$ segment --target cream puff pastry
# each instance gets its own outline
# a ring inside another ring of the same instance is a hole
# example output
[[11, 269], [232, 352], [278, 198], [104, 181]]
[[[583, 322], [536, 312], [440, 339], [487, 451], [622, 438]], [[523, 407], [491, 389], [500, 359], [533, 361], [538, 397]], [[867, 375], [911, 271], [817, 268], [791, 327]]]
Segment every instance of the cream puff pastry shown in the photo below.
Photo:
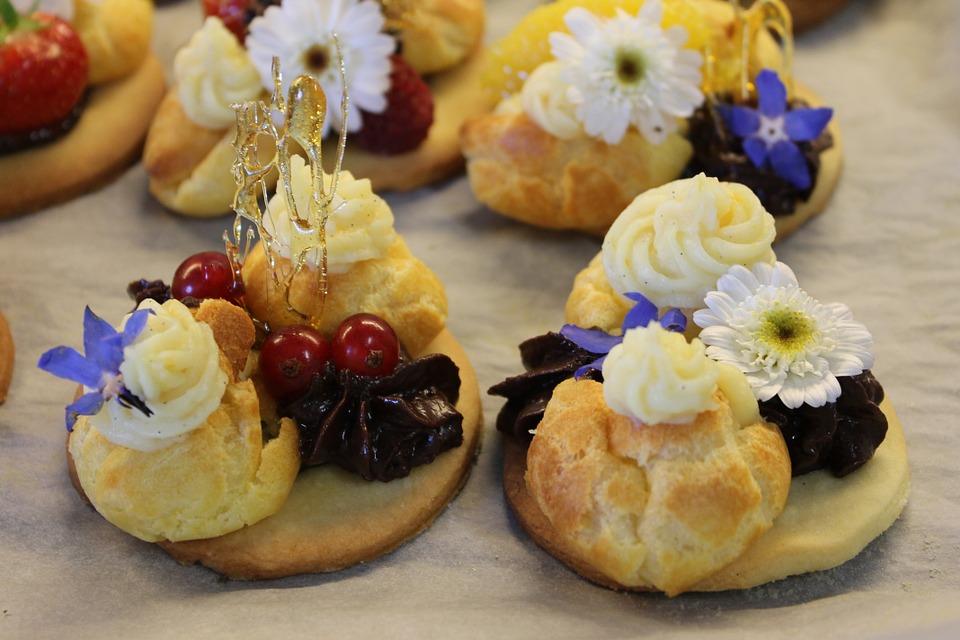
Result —
[[773, 255], [774, 220], [747, 187], [700, 176], [655, 188], [638, 197], [609, 228], [602, 252], [576, 280], [562, 331], [527, 340], [519, 347], [526, 372], [498, 384], [489, 391], [507, 398], [496, 425], [505, 435], [504, 493], [523, 527], [540, 545], [588, 579], [614, 589], [659, 590], [669, 594], [747, 588], [793, 575], [831, 568], [848, 561], [895, 522], [907, 501], [909, 475], [902, 427], [872, 370], [873, 337], [844, 304], [821, 304], [800, 287], [794, 272]]
[[[323, 133], [346, 127], [354, 138], [343, 162], [346, 169], [371, 181], [375, 190], [410, 190], [449, 176], [463, 166], [457, 136], [463, 119], [490, 108], [474, 78], [477, 72], [484, 21], [483, 0], [433, 0], [421, 3], [350, 0], [331, 12], [306, 0], [284, 0], [233, 32], [216, 16], [211, 16], [176, 57], [175, 83], [153, 123], [144, 154], [152, 194], [173, 211], [197, 217], [223, 214], [231, 210], [233, 185], [231, 145], [236, 132], [231, 106], [273, 91], [272, 56], [279, 56], [281, 71], [289, 77], [305, 72], [319, 79], [328, 95], [332, 116]], [[345, 64], [352, 104], [344, 123], [338, 109], [343, 83], [338, 69], [340, 60]], [[332, 154], [336, 147], [335, 135], [325, 150]]]
[[[83, 354], [62, 346], [44, 354], [38, 366], [85, 387], [67, 410], [68, 459], [76, 487], [107, 520], [134, 536], [157, 543], [184, 564], [201, 563], [233, 579], [257, 579], [336, 570], [387, 553], [428, 526], [462, 487], [474, 460], [482, 432], [477, 380], [463, 351], [445, 327], [446, 301], [441, 283], [425, 265], [413, 257], [394, 227], [390, 207], [371, 190], [370, 182], [345, 172], [324, 174], [319, 156], [324, 93], [315, 79], [300, 76], [283, 102], [241, 104], [236, 150], [237, 218], [226, 240], [226, 253], [205, 252], [189, 257], [177, 268], [170, 286], [159, 280], [137, 280], [127, 290], [138, 306], [117, 330], [87, 310]], [[264, 204], [257, 196], [270, 169], [283, 176], [280, 192]], [[263, 165], [256, 151], [260, 135], [270, 135], [279, 153]], [[277, 127], [258, 116], [280, 109], [285, 122]], [[291, 139], [305, 140], [306, 158], [289, 152]]]
[[[841, 155], [839, 132], [829, 110], [807, 108], [821, 102], [803, 86], [792, 87], [789, 55], [784, 60], [766, 29], [770, 25], [789, 39], [790, 14], [781, 4], [775, 16], [767, 5], [747, 12], [719, 0], [658, 0], [621, 2], [606, 0], [565, 0], [533, 11], [509, 37], [491, 48], [485, 82], [504, 97], [492, 112], [469, 120], [460, 135], [471, 184], [477, 198], [494, 211], [536, 226], [602, 234], [630, 201], [645, 190], [699, 172], [748, 185], [777, 217], [778, 234], [782, 238], [824, 207], [839, 177]], [[759, 127], [760, 113], [747, 113], [758, 97], [765, 123], [779, 127], [772, 133]], [[783, 76], [790, 90], [775, 85]]]

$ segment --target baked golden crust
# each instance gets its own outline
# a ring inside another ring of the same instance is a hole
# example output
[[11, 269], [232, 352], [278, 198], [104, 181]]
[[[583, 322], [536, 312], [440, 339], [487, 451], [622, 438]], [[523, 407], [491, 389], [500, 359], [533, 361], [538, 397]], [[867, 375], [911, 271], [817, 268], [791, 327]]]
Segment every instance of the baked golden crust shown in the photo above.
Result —
[[68, 450], [83, 492], [100, 514], [122, 530], [146, 541], [199, 539], [219, 536], [255, 523], [278, 511], [285, 502], [299, 470], [299, 440], [296, 426], [289, 420], [283, 421], [278, 438], [263, 443], [258, 399], [252, 381], [228, 384], [221, 404], [203, 425], [168, 447], [155, 452], [141, 452], [112, 444], [95, 429], [87, 417], [81, 416], [69, 437]]
[[628, 418], [614, 413], [605, 403], [601, 383], [569, 380], [556, 388], [527, 453], [526, 487], [558, 536], [564, 538], [583, 561], [614, 582], [633, 588], [654, 588], [676, 596], [737, 558], [770, 527], [785, 505], [790, 484], [790, 460], [780, 432], [766, 423], [740, 426], [722, 392], [714, 396], [719, 408], [701, 413], [690, 425], [636, 425]]
[[[910, 483], [903, 429], [888, 399], [880, 405], [889, 422], [887, 437], [871, 461], [855, 473], [842, 479], [835, 478], [826, 471], [819, 471], [793, 479], [786, 508], [776, 520], [773, 527], [752, 544], [743, 555], [690, 589], [694, 591], [719, 591], [750, 588], [794, 575], [829, 569], [840, 565], [854, 557], [895, 522], [906, 504]], [[527, 458], [526, 448], [514, 439], [506, 437], [504, 448], [504, 490], [507, 500], [522, 526], [535, 542], [588, 580], [612, 589], [642, 591], [647, 589], [625, 586], [602, 574], [586, 561], [566, 539], [557, 534], [528, 491], [524, 480]]]
[[[343, 320], [356, 313], [372, 313], [385, 319], [395, 330], [403, 346], [411, 353], [418, 353], [438, 335], [445, 325], [447, 313], [447, 300], [442, 284], [427, 266], [411, 254], [404, 241], [399, 236], [382, 258], [358, 262], [343, 274], [330, 274], [327, 299], [323, 307], [316, 272], [304, 269], [294, 280], [290, 288], [290, 301], [299, 312], [320, 320], [317, 329], [326, 334], [332, 334]], [[244, 262], [243, 273], [248, 308], [253, 315], [274, 329], [304, 323], [304, 317], [289, 309], [281, 290], [273, 284], [263, 248], [258, 244]], [[281, 270], [290, 270], [291, 262], [282, 258], [277, 261]]]
[[691, 144], [679, 133], [672, 134], [661, 145], [652, 145], [636, 131], [629, 131], [621, 143], [613, 145], [585, 136], [569, 140], [561, 140], [543, 130], [524, 113], [485, 114], [467, 121], [462, 130], [461, 143], [473, 192], [480, 201], [499, 213], [537, 226], [561, 229], [577, 229], [601, 235], [638, 193], [677, 178], [692, 156]]
[[446, 329], [419, 354], [446, 353], [459, 366], [462, 385], [457, 408], [463, 415], [463, 445], [442, 454], [430, 464], [415, 468], [409, 477], [385, 483], [367, 482], [332, 465], [309, 469], [300, 475], [287, 501], [279, 512], [256, 525], [216, 539], [160, 544], [168, 553], [184, 564], [200, 563], [233, 579], [269, 579], [304, 573], [336, 571], [386, 554], [428, 527], [465, 483], [479, 447], [483, 431], [479, 391], [475, 374], [465, 353]]
[[409, 3], [401, 18], [399, 32], [402, 54], [405, 60], [423, 76], [450, 69], [464, 61], [477, 47], [483, 36], [485, 24], [485, 4], [483, 0], [419, 0]]
[[[170, 91], [150, 128], [144, 160], [150, 179], [150, 192], [167, 207], [184, 215], [203, 217], [222, 215], [230, 210], [236, 188], [232, 172], [235, 153], [232, 144], [235, 136], [234, 129], [210, 130], [189, 121], [181, 106], [174, 87]], [[461, 65], [430, 79], [435, 106], [435, 119], [427, 138], [415, 151], [391, 156], [369, 153], [355, 145], [348, 144], [342, 167], [358, 178], [369, 178], [374, 192], [390, 190], [403, 191], [415, 189], [453, 175], [463, 167], [463, 160], [460, 150], [459, 129], [466, 118], [487, 111], [491, 106], [475, 78], [481, 56], [479, 48]], [[323, 152], [328, 159], [335, 156], [337, 142], [331, 139], [324, 143]], [[263, 144], [262, 159], [267, 161], [272, 151], [270, 144]], [[276, 180], [275, 174], [268, 181], [268, 188], [272, 188]]]
[[608, 332], [614, 332], [619, 330], [626, 315], [632, 304], [614, 291], [606, 275], [602, 261], [602, 253], [598, 253], [575, 278], [572, 289], [565, 306], [565, 321], [586, 328], [596, 327]]
[[12, 377], [15, 355], [15, 347], [8, 323], [2, 312], [0, 312], [0, 405], [6, 400], [7, 394]]
[[93, 86], [122, 78], [134, 72], [143, 62], [149, 53], [153, 22], [153, 3], [149, 0], [76, 0], [76, 12], [73, 24], [83, 42], [89, 58], [89, 81]]
[[37, 209], [63, 201], [89, 191], [106, 182], [139, 156], [143, 138], [148, 128], [154, 112], [164, 93], [164, 77], [162, 67], [155, 57], [149, 56], [133, 74], [121, 80], [98, 87], [92, 93], [82, 116], [72, 131], [61, 139], [50, 144], [0, 157], [0, 218]]
[[205, 423], [163, 449], [146, 453], [114, 444], [100, 434], [87, 416], [81, 416], [68, 438], [68, 457], [75, 484], [103, 517], [126, 532], [147, 541], [200, 539], [220, 536], [255, 523], [279, 510], [288, 496], [300, 466], [298, 429], [290, 419], [281, 421], [278, 437], [264, 443], [260, 402], [252, 380], [236, 381], [254, 341], [254, 324], [243, 310], [220, 299], [203, 302], [194, 317], [210, 326], [221, 353], [221, 367], [228, 373], [229, 383], [220, 404]]

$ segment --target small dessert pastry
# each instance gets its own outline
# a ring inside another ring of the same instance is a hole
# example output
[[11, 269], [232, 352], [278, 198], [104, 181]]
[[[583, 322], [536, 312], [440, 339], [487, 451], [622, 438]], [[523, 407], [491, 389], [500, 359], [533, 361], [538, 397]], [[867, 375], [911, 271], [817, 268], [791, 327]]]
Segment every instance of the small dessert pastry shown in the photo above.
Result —
[[[40, 368], [81, 383], [85, 391], [67, 408], [68, 460], [76, 489], [110, 522], [141, 539], [156, 542], [183, 564], [201, 563], [233, 579], [258, 579], [337, 570], [387, 553], [426, 528], [465, 483], [483, 431], [476, 378], [462, 349], [445, 328], [446, 298], [437, 277], [411, 255], [393, 228], [389, 207], [371, 191], [369, 183], [337, 170], [330, 176], [321, 171], [321, 133], [326, 115], [324, 94], [317, 81], [304, 75], [294, 80], [287, 96], [238, 106], [236, 221], [225, 252], [202, 252], [181, 263], [169, 286], [160, 280], [135, 280], [127, 290], [138, 306], [117, 331], [87, 310], [83, 355], [62, 346], [41, 357]], [[264, 180], [273, 170], [282, 176], [279, 195], [261, 208]], [[258, 140], [267, 135], [279, 153], [261, 165]], [[309, 160], [288, 152], [297, 140]], [[283, 113], [282, 124], [268, 116]]]
[[[505, 435], [504, 489], [508, 501], [524, 529], [541, 546], [589, 580], [614, 589], [662, 591], [671, 596], [687, 591], [713, 591], [748, 588], [794, 575], [836, 567], [855, 556], [900, 516], [910, 487], [903, 429], [873, 374], [872, 336], [844, 304], [821, 304], [804, 292], [787, 265], [759, 260], [749, 268], [734, 264], [694, 306], [692, 331], [679, 308], [662, 308], [638, 292], [628, 292], [629, 310], [615, 331], [567, 324], [561, 331], [530, 339], [519, 347], [526, 372], [494, 386], [489, 392], [507, 398], [496, 425]], [[700, 261], [703, 254], [691, 252], [687, 261]]]
[[[460, 134], [471, 184], [477, 198], [496, 212], [538, 226], [603, 234], [623, 208], [637, 195], [675, 179], [700, 173], [749, 186], [777, 219], [778, 237], [784, 237], [810, 216], [822, 210], [838, 179], [840, 164], [839, 134], [830, 109], [808, 107], [820, 101], [803, 87], [793, 87], [790, 14], [779, 0], [764, 0], [743, 11], [739, 2], [712, 0], [563, 0], [534, 10], [512, 34], [492, 48], [484, 82], [503, 98], [492, 112], [468, 120]], [[786, 55], [781, 55], [769, 31], [781, 37]]]
[[23, 0], [0, 0], [0, 199], [0, 217], [31, 211], [79, 195], [101, 184], [128, 165], [138, 154], [146, 131], [165, 89], [162, 65], [148, 52], [152, 31], [153, 3], [147, 0]]
[[14, 363], [15, 347], [8, 323], [1, 311], [0, 314], [0, 405], [6, 400], [7, 394], [12, 378]]
[[344, 158], [345, 167], [355, 175], [367, 177], [376, 191], [413, 189], [448, 176], [462, 167], [458, 133], [464, 118], [489, 109], [474, 78], [484, 29], [484, 0], [430, 0], [423, 2], [359, 0], [205, 0], [206, 21], [175, 58], [175, 82], [152, 124], [144, 154], [152, 193], [171, 210], [193, 216], [216, 216], [230, 211], [233, 196], [232, 143], [236, 133], [232, 104], [253, 100], [274, 91], [272, 60], [278, 56], [281, 71], [288, 79], [307, 72], [320, 82], [332, 106], [341, 103], [345, 85], [353, 100], [343, 115], [337, 109], [326, 122], [324, 132], [330, 153], [336, 148], [336, 136], [327, 136], [333, 130], [349, 131], [356, 139]]

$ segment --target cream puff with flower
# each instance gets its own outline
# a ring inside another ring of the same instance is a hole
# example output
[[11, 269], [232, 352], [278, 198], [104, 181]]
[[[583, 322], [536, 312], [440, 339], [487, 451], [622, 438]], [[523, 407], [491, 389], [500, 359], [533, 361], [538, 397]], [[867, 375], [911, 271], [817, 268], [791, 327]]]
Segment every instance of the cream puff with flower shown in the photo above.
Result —
[[205, 302], [194, 312], [176, 299], [160, 304], [148, 298], [116, 329], [87, 308], [84, 319], [84, 355], [62, 346], [43, 354], [39, 368], [82, 384], [84, 390], [67, 409], [68, 455], [73, 482], [103, 517], [126, 532], [149, 542], [188, 540], [217, 537], [251, 525], [277, 512], [287, 499], [300, 466], [296, 425], [285, 420], [271, 437], [261, 427], [260, 403], [253, 382], [240, 375], [254, 341], [254, 326], [242, 309], [222, 300]]
[[[661, 590], [669, 594], [748, 588], [794, 575], [833, 568], [853, 558], [898, 519], [909, 495], [909, 473], [903, 429], [872, 369], [875, 361], [872, 335], [845, 304], [822, 304], [801, 288], [793, 271], [764, 251], [751, 264], [733, 228], [696, 246], [679, 232], [667, 197], [655, 215], [631, 218], [625, 228], [634, 229], [629, 252], [602, 254], [603, 265], [636, 264], [611, 271], [623, 278], [620, 297], [626, 310], [616, 326], [598, 327], [592, 321], [610, 310], [589, 314], [590, 301], [603, 308], [608, 294], [581, 297], [579, 320], [519, 345], [525, 371], [494, 386], [489, 393], [507, 398], [496, 425], [505, 436], [505, 494], [521, 523], [536, 542], [589, 579], [614, 589]], [[733, 260], [712, 285], [706, 284], [720, 254]], [[741, 473], [726, 447], [735, 447], [752, 474]], [[644, 234], [647, 226], [674, 233], [661, 241]], [[669, 243], [677, 250], [661, 256], [650, 252]], [[676, 283], [659, 289], [665, 277]], [[734, 431], [713, 431], [724, 423]], [[751, 494], [759, 486], [763, 499]]]
[[165, 89], [162, 67], [148, 50], [152, 33], [153, 3], [149, 0], [1, 0], [0, 5], [0, 53], [6, 63], [0, 73], [0, 217], [35, 210], [68, 199], [97, 187], [129, 164], [139, 152], [148, 127]]
[[[817, 175], [822, 152], [834, 143], [825, 130], [830, 118], [818, 113], [777, 149], [775, 163], [768, 154], [732, 154], [733, 149], [717, 150], [720, 142], [706, 130], [705, 120], [722, 106], [747, 109], [728, 96], [751, 95], [755, 84], [743, 82], [765, 71], [777, 75], [785, 65], [767, 30], [762, 8], [744, 12], [738, 4], [712, 0], [563, 0], [533, 11], [513, 33], [493, 47], [484, 80], [488, 89], [501, 98], [494, 112], [469, 120], [461, 137], [472, 189], [479, 200], [496, 212], [540, 227], [581, 230], [601, 235], [636, 195], [680, 177], [700, 172], [747, 184], [779, 215], [789, 216], [799, 208], [822, 209], [824, 198], [814, 196], [813, 177], [804, 182], [785, 169], [784, 153], [793, 152], [789, 168]], [[753, 145], [752, 139], [767, 136], [754, 116], [733, 144]], [[837, 168], [831, 165], [817, 183], [825, 194], [831, 191]], [[791, 120], [803, 120], [804, 107], [793, 95]], [[799, 224], [799, 216], [777, 225], [782, 236]], [[771, 149], [780, 141], [767, 138]], [[784, 8], [781, 19], [790, 24]], [[786, 106], [774, 115], [783, 116]]]
[[560, 382], [553, 390], [527, 449], [516, 439], [508, 439], [504, 475], [506, 496], [521, 523], [537, 543], [590, 580], [618, 589], [655, 590], [674, 596], [691, 589], [746, 553], [757, 539], [770, 530], [786, 504], [790, 482], [790, 460], [782, 437], [775, 426], [763, 422], [744, 375], [707, 357], [699, 340], [688, 343], [682, 334], [653, 322], [627, 330], [601, 365], [600, 381], [587, 375]]
[[[369, 178], [377, 190], [409, 190], [450, 175], [462, 166], [457, 132], [463, 119], [486, 108], [479, 87], [471, 81], [485, 21], [483, 0], [432, 0], [425, 2], [358, 0], [290, 0], [268, 3], [251, 0], [247, 12], [235, 12], [233, 0], [206, 3], [208, 17], [175, 59], [174, 82], [153, 123], [144, 154], [152, 194], [173, 211], [195, 216], [212, 216], [230, 212], [233, 192], [232, 145], [236, 129], [231, 106], [274, 92], [273, 59], [278, 57], [285, 90], [291, 79], [306, 73], [320, 82], [331, 108], [324, 130], [334, 151], [337, 132], [344, 128], [353, 139], [344, 162], [345, 169]], [[346, 89], [349, 101], [344, 123], [340, 108]]]

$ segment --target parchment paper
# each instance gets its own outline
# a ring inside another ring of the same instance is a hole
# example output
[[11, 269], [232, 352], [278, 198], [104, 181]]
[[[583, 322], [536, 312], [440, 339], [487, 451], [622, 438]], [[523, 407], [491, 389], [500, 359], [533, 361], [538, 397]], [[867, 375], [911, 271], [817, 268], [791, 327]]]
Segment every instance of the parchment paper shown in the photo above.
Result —
[[[63, 407], [73, 390], [33, 368], [41, 351], [59, 344], [80, 345], [83, 304], [114, 320], [129, 308], [124, 285], [138, 276], [169, 278], [182, 257], [217, 246], [228, 220], [190, 221], [165, 212], [148, 194], [143, 169], [136, 166], [100, 192], [31, 216], [0, 223], [0, 306], [10, 320], [18, 348], [15, 377], [7, 404], [0, 406], [0, 638], [193, 637], [477, 638], [702, 637], [708, 633], [721, 637], [956, 637], [960, 630], [960, 510], [958, 398], [960, 225], [960, 5], [956, 0], [856, 2], [833, 22], [799, 42], [796, 74], [837, 108], [846, 143], [846, 172], [827, 213], [778, 248], [778, 255], [794, 267], [806, 289], [824, 301], [845, 301], [872, 330], [878, 347], [877, 372], [906, 426], [913, 477], [911, 500], [901, 520], [855, 560], [838, 569], [738, 593], [665, 597], [616, 594], [585, 583], [535, 546], [518, 528], [501, 499], [499, 442], [491, 422], [502, 401], [488, 397], [485, 449], [463, 493], [426, 533], [388, 557], [338, 574], [250, 584], [224, 581], [203, 568], [180, 567], [157, 548], [121, 533], [82, 503], [69, 485], [64, 466]], [[559, 326], [573, 276], [599, 248], [599, 242], [575, 235], [534, 230], [497, 217], [476, 203], [463, 177], [416, 193], [390, 197], [399, 227], [415, 250], [446, 282], [450, 300], [450, 326], [470, 353], [484, 389], [520, 367], [515, 345], [525, 338]], [[156, 48], [169, 68], [174, 52], [199, 24], [199, 1], [185, 0], [158, 8]], [[490, 0], [491, 35], [503, 34], [535, 1]]]

